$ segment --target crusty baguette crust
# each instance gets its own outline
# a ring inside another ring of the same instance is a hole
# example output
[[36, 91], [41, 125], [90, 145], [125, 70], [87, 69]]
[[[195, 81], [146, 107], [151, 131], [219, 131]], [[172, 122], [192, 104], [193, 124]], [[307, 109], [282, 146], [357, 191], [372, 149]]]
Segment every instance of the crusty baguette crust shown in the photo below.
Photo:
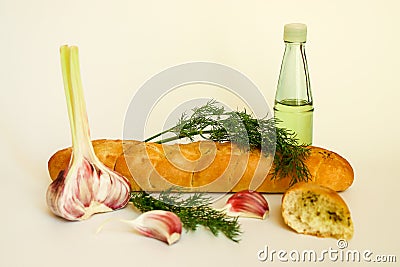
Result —
[[300, 182], [288, 189], [284, 194], [282, 198], [282, 205], [281, 209], [284, 222], [292, 229], [299, 233], [323, 237], [332, 237], [338, 239], [344, 239], [348, 240], [352, 238], [354, 230], [353, 222], [352, 221], [350, 211], [346, 203], [337, 192], [327, 187], [317, 184]]
[[[231, 191], [235, 192], [247, 189], [255, 189], [260, 192], [281, 193], [288, 189], [291, 178], [287, 177], [272, 181], [272, 175], [268, 171], [273, 161], [272, 157], [264, 157], [257, 148], [246, 153], [231, 143], [217, 143], [204, 141], [185, 144], [163, 145], [130, 140], [102, 140], [93, 140], [94, 150], [99, 159], [108, 167], [126, 177], [131, 183], [131, 187], [134, 191], [139, 189], [158, 191], [168, 188], [172, 185], [187, 187], [196, 191], [219, 192]], [[336, 153], [317, 147], [311, 147], [311, 152], [306, 162], [312, 177], [311, 182], [326, 186], [336, 191], [344, 191], [352, 184], [354, 177], [353, 170], [349, 162]], [[55, 152], [48, 163], [49, 176], [54, 180], [60, 171], [68, 167], [71, 154], [71, 147]]]

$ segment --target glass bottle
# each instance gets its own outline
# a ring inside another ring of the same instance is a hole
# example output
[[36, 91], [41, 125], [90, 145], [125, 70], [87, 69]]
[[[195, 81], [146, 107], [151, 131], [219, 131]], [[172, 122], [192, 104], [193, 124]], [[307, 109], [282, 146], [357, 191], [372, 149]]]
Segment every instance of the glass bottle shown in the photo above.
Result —
[[307, 62], [305, 52], [305, 45], [307, 34], [307, 25], [299, 23], [292, 23], [284, 26], [284, 35], [285, 49], [280, 72], [275, 98], [274, 111], [274, 115], [278, 122], [278, 127], [290, 129], [296, 133], [299, 144], [312, 145], [313, 125], [313, 110], [314, 112]]

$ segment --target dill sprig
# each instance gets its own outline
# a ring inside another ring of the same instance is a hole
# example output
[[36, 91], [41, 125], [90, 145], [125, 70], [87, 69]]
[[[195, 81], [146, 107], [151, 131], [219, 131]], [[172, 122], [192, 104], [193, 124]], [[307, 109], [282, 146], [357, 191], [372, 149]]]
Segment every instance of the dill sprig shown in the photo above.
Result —
[[299, 144], [295, 133], [287, 129], [277, 127], [280, 123], [273, 118], [268, 118], [257, 119], [245, 111], [226, 111], [223, 106], [218, 106], [216, 100], [211, 100], [203, 106], [194, 108], [191, 115], [183, 114], [176, 125], [168, 129], [145, 140], [147, 142], [155, 139], [167, 133], [172, 133], [174, 136], [156, 141], [156, 143], [164, 143], [184, 138], [194, 141], [194, 137], [199, 137], [217, 142], [233, 142], [244, 148], [259, 149], [266, 155], [270, 155], [275, 153], [272, 179], [280, 179], [288, 176], [291, 177], [290, 186], [300, 181], [306, 181], [310, 179], [311, 175], [304, 161], [308, 157], [310, 150], [306, 145]]
[[188, 231], [195, 231], [199, 225], [203, 226], [211, 231], [216, 237], [221, 232], [228, 238], [235, 242], [239, 242], [238, 236], [241, 234], [240, 225], [237, 218], [228, 217], [223, 211], [217, 210], [211, 207], [210, 198], [200, 193], [193, 193], [188, 196], [185, 194], [185, 199], [181, 192], [172, 192], [172, 188], [159, 193], [158, 197], [154, 197], [144, 191], [132, 192], [131, 195], [130, 202], [138, 209], [142, 212], [153, 210], [163, 210], [170, 211], [176, 214], [180, 219], [184, 228]]
[[276, 127], [276, 151], [275, 153], [273, 171], [272, 169], [273, 178], [291, 177], [290, 186], [298, 182], [304, 181], [306, 182], [311, 178], [311, 174], [305, 162], [310, 153], [310, 148], [305, 145], [299, 145], [295, 133], [284, 128]]

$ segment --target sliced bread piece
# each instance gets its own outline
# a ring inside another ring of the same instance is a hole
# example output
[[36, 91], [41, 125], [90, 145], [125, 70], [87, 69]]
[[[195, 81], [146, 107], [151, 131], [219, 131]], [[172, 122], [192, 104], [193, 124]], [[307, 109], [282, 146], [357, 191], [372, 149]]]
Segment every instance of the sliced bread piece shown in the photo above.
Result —
[[352, 238], [354, 229], [349, 209], [345, 202], [337, 192], [327, 187], [312, 183], [297, 183], [284, 193], [282, 200], [282, 215], [285, 223], [294, 230], [299, 233], [318, 236], [319, 237], [332, 237], [338, 239], [344, 239], [348, 240]]

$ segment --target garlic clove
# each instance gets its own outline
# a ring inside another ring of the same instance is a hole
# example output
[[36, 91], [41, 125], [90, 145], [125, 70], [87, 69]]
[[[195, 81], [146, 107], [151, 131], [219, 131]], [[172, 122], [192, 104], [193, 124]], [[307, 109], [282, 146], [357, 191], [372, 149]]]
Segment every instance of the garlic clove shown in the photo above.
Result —
[[225, 207], [226, 214], [229, 216], [236, 216], [254, 218], [265, 219], [269, 212], [269, 206], [267, 201], [262, 194], [255, 191], [247, 190], [243, 190], [245, 191], [238, 192], [232, 195], [227, 201]]
[[60, 173], [58, 177], [49, 185], [46, 197], [48, 206], [53, 213], [68, 220], [84, 220], [96, 213], [112, 211], [126, 206], [130, 197], [130, 185], [128, 180], [124, 177], [106, 167], [97, 157], [94, 152], [90, 137], [90, 133], [80, 74], [78, 52], [78, 48], [73, 46], [62, 46], [60, 50], [65, 93], [66, 97], [72, 138], [72, 146], [73, 150], [70, 163], [67, 169]]
[[178, 241], [180, 238], [182, 230], [182, 224], [180, 219], [175, 213], [167, 211], [161, 210], [153, 210], [141, 214], [140, 216], [133, 220], [121, 220], [121, 221], [130, 225], [139, 233], [145, 236], [157, 239], [162, 241], [170, 245]]

